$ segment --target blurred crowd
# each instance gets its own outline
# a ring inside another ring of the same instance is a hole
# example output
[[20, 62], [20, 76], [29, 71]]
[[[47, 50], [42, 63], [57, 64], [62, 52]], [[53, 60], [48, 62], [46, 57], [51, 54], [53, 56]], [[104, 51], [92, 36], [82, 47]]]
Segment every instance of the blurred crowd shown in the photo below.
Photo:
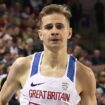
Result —
[[[92, 68], [93, 72], [94, 71], [97, 83], [97, 90], [96, 92], [98, 105], [105, 105], [105, 59], [104, 54], [101, 50], [100, 48], [96, 47], [92, 49], [87, 48], [83, 42], [82, 37], [78, 32], [78, 24], [82, 16], [82, 7], [78, 0], [77, 1], [73, 3], [73, 0], [25, 0], [20, 1], [18, 0], [1, 0], [0, 3], [0, 82], [1, 88], [4, 83], [7, 77], [10, 67], [15, 60], [19, 57], [23, 56], [27, 56], [34, 53], [35, 52], [39, 51], [43, 51], [43, 47], [42, 43], [39, 39], [37, 31], [38, 27], [38, 14], [42, 8], [44, 6], [51, 3], [59, 3], [64, 4], [64, 3], [71, 7], [72, 13], [73, 16], [71, 20], [71, 24], [74, 30], [73, 33], [74, 34], [71, 40], [68, 40], [68, 53], [72, 53], [78, 60], [87, 66]], [[19, 105], [19, 96], [18, 98], [19, 92], [17, 92], [13, 97], [9, 104], [10, 105]], [[99, 30], [103, 31], [99, 26]], [[89, 25], [85, 23], [85, 27], [87, 25]]]

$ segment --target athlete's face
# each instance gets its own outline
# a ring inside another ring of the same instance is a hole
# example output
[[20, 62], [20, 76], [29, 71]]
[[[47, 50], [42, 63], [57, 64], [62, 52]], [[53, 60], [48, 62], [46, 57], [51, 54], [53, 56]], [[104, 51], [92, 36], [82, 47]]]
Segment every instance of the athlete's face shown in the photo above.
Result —
[[64, 15], [55, 13], [54, 14], [48, 15], [43, 17], [42, 20], [41, 29], [39, 31], [39, 36], [40, 38], [43, 42], [45, 48], [52, 49], [60, 49], [64, 47], [67, 47], [67, 41], [71, 36], [72, 31], [70, 27], [69, 28], [69, 24], [67, 20]]

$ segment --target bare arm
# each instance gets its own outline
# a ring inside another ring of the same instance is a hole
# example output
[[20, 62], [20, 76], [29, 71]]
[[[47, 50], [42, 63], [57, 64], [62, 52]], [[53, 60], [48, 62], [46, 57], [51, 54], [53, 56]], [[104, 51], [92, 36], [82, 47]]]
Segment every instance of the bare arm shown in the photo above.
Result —
[[18, 89], [21, 88], [20, 84], [18, 80], [18, 76], [19, 78], [18, 73], [18, 68], [19, 70], [18, 65], [19, 67], [18, 63], [19, 65], [18, 60], [11, 66], [6, 82], [4, 84], [0, 93], [0, 105], [6, 105], [7, 103]]
[[81, 99], [80, 105], [97, 105], [96, 98], [96, 82], [95, 77], [91, 69], [83, 65], [80, 65], [83, 67], [80, 69], [83, 69], [81, 74], [82, 74], [80, 77], [82, 88], [82, 92], [80, 93]]

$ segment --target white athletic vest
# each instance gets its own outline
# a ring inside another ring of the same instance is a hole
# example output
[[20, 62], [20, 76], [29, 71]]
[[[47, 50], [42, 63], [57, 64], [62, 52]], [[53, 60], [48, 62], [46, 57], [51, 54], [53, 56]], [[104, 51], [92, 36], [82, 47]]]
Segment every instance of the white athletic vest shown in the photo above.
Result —
[[76, 90], [75, 84], [76, 70], [76, 60], [73, 55], [68, 55], [68, 62], [65, 74], [64, 75], [64, 76], [59, 78], [51, 77], [44, 76], [40, 74], [40, 63], [42, 58], [43, 52], [39, 52], [34, 55], [31, 68], [30, 76], [26, 82], [26, 83], [23, 88], [21, 92], [20, 101], [20, 105], [77, 105], [80, 100], [80, 96], [78, 94]]

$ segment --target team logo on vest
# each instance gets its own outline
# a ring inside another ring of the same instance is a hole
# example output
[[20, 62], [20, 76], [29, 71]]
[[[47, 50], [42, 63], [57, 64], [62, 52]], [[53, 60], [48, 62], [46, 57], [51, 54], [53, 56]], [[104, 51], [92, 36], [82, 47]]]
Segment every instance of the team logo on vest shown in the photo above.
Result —
[[68, 85], [70, 85], [66, 82], [62, 82], [62, 89], [66, 91], [68, 89]]

